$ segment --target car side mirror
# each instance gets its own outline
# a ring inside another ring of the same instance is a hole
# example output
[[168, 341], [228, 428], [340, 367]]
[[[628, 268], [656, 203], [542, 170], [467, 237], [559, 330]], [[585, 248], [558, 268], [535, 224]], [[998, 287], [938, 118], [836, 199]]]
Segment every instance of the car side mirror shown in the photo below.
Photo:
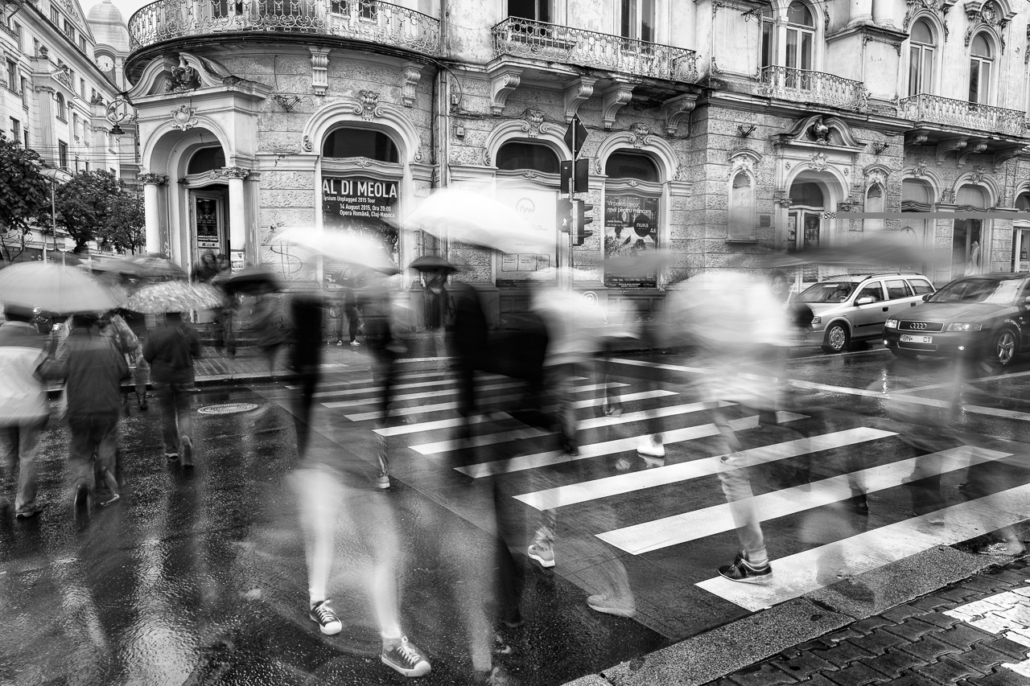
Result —
[[933, 294], [923, 294], [921, 298], [924, 302], [928, 301], [929, 297]]
[[856, 301], [856, 305], [859, 306], [871, 304], [875, 302], [874, 298], [870, 296], [865, 296], [860, 298]]

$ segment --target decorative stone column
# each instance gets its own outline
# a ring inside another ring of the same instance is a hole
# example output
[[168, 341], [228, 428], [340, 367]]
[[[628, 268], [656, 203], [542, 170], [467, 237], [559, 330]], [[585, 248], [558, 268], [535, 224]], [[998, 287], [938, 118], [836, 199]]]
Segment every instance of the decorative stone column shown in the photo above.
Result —
[[144, 204], [146, 233], [145, 244], [145, 251], [149, 254], [156, 254], [161, 252], [162, 248], [161, 243], [159, 197], [159, 186], [167, 184], [168, 176], [152, 173], [142, 173], [138, 175], [139, 181], [144, 184]]
[[238, 167], [230, 167], [222, 169], [221, 175], [228, 179], [229, 195], [229, 239], [230, 251], [236, 251], [243, 252], [246, 247], [246, 220], [247, 216], [244, 187], [244, 180], [250, 174], [250, 170]]
[[851, 0], [850, 5], [850, 10], [849, 25], [853, 25], [865, 23], [871, 23], [873, 19], [873, 0]]

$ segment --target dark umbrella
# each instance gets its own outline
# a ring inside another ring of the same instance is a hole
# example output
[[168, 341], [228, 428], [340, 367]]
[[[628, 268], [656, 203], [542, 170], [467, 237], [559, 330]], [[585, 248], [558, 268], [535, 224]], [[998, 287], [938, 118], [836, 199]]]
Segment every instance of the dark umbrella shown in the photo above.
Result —
[[158, 255], [136, 255], [124, 259], [108, 260], [101, 264], [94, 264], [93, 270], [114, 272], [149, 279], [187, 279], [187, 274], [183, 269], [169, 260]]
[[409, 268], [415, 269], [419, 271], [434, 271], [441, 270], [455, 272], [459, 271], [459, 269], [442, 257], [435, 255], [425, 255], [415, 259], [412, 263], [409, 264]]
[[239, 272], [232, 275], [219, 285], [230, 295], [241, 293], [252, 295], [281, 290], [282, 284], [272, 271], [266, 267], [258, 265], [246, 267]]

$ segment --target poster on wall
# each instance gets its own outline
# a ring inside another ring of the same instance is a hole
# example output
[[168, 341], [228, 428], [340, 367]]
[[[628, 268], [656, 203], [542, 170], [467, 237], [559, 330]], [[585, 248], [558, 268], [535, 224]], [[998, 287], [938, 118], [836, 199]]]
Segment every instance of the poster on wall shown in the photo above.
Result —
[[[658, 209], [659, 199], [631, 193], [607, 193], [605, 200], [604, 225], [605, 235], [605, 259], [638, 257], [658, 248]], [[605, 285], [615, 287], [657, 288], [657, 270], [619, 269], [608, 267], [605, 272]]]
[[[399, 180], [386, 181], [362, 176], [339, 177], [322, 175], [322, 196], [323, 225], [326, 230], [349, 230], [374, 237], [382, 242], [394, 261], [398, 261], [398, 218]], [[328, 278], [345, 266], [326, 260], [323, 271]]]
[[497, 200], [514, 209], [525, 218], [534, 231], [545, 235], [544, 243], [554, 247], [546, 253], [539, 253], [532, 246], [541, 242], [533, 236], [529, 236], [524, 251], [499, 255], [495, 285], [500, 287], [526, 285], [532, 274], [556, 265], [557, 240], [555, 226], [557, 193], [553, 190], [511, 187], [498, 189], [496, 195]]

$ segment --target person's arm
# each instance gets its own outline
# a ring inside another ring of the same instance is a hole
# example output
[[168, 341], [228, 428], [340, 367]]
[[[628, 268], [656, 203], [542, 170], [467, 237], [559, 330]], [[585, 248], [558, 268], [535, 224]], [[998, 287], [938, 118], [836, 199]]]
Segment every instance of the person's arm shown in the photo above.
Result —
[[202, 358], [202, 348], [199, 336], [195, 330], [191, 328], [187, 328], [188, 333], [187, 338], [189, 346], [190, 354], [193, 358]]
[[69, 347], [66, 340], [59, 345], [55, 354], [48, 354], [37, 369], [37, 373], [40, 378], [46, 380], [63, 380], [67, 377], [68, 371], [68, 367]]
[[143, 359], [149, 364], [151, 364], [156, 356], [157, 352], [154, 345], [154, 340], [155, 336], [152, 334], [147, 336], [146, 340], [143, 346]]

